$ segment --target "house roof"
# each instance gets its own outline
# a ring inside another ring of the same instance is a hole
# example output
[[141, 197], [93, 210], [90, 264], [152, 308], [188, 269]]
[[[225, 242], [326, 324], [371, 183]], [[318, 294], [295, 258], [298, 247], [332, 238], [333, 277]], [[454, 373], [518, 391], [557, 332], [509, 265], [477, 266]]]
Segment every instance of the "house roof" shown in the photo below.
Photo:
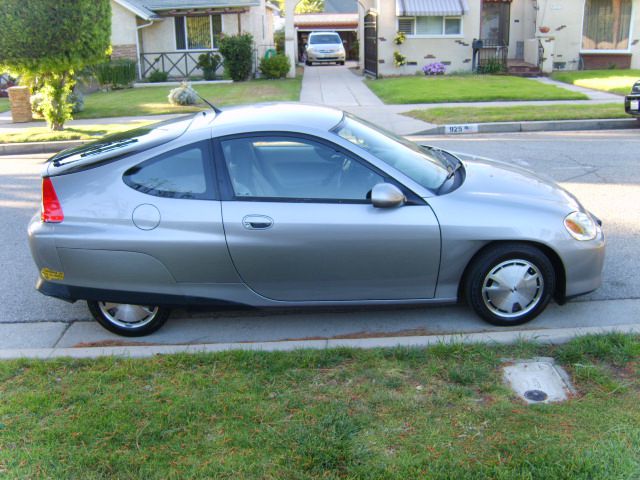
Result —
[[154, 11], [163, 10], [201, 8], [214, 8], [237, 7], [243, 7], [260, 6], [260, 0], [175, 0], [135, 0], [146, 7]]
[[347, 27], [351, 27], [356, 28], [359, 20], [358, 14], [346, 13], [348, 14], [338, 14], [317, 13], [313, 14], [299, 14], [294, 16], [294, 25], [298, 28], [326, 28], [330, 27], [334, 28]]
[[113, 1], [145, 20], [149, 20], [159, 18], [159, 16], [136, 0], [115, 0]]
[[243, 7], [260, 6], [260, 0], [113, 0], [143, 19], [148, 20], [160, 18], [157, 12], [166, 10], [204, 8], [220, 8]]
[[396, 16], [432, 16], [463, 15], [469, 11], [467, 0], [396, 0]]

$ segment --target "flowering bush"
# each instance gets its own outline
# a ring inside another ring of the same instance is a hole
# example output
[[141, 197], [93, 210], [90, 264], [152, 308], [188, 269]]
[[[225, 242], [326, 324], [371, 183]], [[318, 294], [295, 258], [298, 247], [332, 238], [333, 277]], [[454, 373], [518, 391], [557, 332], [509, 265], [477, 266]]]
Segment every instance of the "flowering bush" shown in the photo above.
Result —
[[439, 62], [434, 62], [424, 66], [422, 69], [425, 75], [441, 75], [445, 73], [446, 67], [443, 63]]

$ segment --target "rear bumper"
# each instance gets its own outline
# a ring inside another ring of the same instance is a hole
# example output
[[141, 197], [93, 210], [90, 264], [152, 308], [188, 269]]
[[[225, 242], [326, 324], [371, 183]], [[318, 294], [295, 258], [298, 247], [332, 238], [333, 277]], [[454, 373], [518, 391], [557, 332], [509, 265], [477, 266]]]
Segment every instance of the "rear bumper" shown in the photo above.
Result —
[[78, 300], [98, 301], [139, 305], [150, 305], [168, 307], [208, 306], [212, 307], [229, 306], [245, 306], [239, 303], [184, 295], [161, 294], [148, 292], [139, 292], [71, 286], [44, 280], [39, 278], [35, 288], [42, 294], [72, 303]]

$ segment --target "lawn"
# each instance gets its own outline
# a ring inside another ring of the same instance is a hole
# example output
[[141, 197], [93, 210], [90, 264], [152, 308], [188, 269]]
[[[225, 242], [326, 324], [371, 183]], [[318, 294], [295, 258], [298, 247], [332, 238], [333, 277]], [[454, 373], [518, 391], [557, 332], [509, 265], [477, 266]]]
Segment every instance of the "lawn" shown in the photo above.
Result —
[[[143, 88], [116, 90], [109, 92], [99, 92], [85, 96], [85, 110], [73, 117], [79, 119], [181, 113], [192, 112], [210, 108], [203, 103], [191, 107], [173, 106], [168, 103], [167, 96], [171, 87], [147, 87]], [[192, 86], [198, 93], [217, 106], [276, 101], [298, 101], [301, 85], [301, 78], [295, 79], [269, 80], [259, 80], [229, 84], [196, 85]]]
[[566, 83], [572, 84], [583, 87], [624, 95], [629, 93], [633, 84], [640, 79], [640, 68], [633, 70], [596, 70], [568, 71], [554, 72], [551, 76], [552, 79]]
[[52, 131], [46, 127], [31, 127], [15, 133], [8, 133], [0, 134], [0, 144], [5, 143], [39, 142], [50, 141], [79, 140], [94, 140], [108, 134], [121, 132], [142, 126], [153, 122], [133, 122], [124, 124], [106, 124], [92, 125], [66, 126], [63, 131]]
[[508, 76], [480, 75], [449, 75], [436, 77], [415, 76], [390, 78], [367, 81], [367, 86], [387, 104], [436, 103], [459, 102], [475, 102], [507, 100], [551, 100], [588, 99], [585, 95], [569, 91], [559, 87], [524, 78]]
[[[640, 337], [614, 335], [579, 339], [557, 348], [523, 343], [513, 346], [441, 345], [426, 349], [411, 348], [277, 352], [233, 352], [214, 354], [159, 356], [146, 359], [51, 360], [0, 361], [0, 471], [4, 478], [95, 478], [364, 479], [380, 478], [389, 479], [628, 479], [640, 477], [640, 380]], [[527, 406], [515, 398], [502, 382], [500, 368], [502, 358], [527, 358], [538, 355], [554, 356], [572, 375], [579, 394], [564, 404]]]
[[589, 119], [630, 118], [625, 112], [623, 103], [600, 104], [578, 105], [573, 104], [559, 105], [542, 105], [498, 107], [439, 107], [416, 110], [404, 113], [404, 115], [435, 124], [452, 124], [521, 121], [553, 120]]
[[0, 98], [0, 113], [7, 111], [10, 109], [9, 100], [8, 98], [4, 97], [2, 98]]

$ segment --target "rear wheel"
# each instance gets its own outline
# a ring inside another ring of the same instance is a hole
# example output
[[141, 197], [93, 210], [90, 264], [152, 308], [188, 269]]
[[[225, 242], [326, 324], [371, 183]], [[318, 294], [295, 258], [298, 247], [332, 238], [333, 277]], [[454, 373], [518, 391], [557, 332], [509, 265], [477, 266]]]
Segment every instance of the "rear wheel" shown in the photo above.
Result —
[[555, 288], [555, 273], [552, 263], [542, 251], [532, 245], [511, 243], [497, 245], [487, 250], [474, 260], [467, 273], [464, 285], [464, 290], [467, 301], [476, 313], [491, 324], [502, 326], [518, 325], [530, 321], [542, 312], [550, 300]]
[[119, 335], [130, 337], [135, 337], [147, 335], [152, 333], [159, 329], [166, 321], [170, 313], [170, 309], [156, 306], [135, 305], [106, 302], [87, 301], [88, 307], [94, 318], [105, 328], [110, 331]]

